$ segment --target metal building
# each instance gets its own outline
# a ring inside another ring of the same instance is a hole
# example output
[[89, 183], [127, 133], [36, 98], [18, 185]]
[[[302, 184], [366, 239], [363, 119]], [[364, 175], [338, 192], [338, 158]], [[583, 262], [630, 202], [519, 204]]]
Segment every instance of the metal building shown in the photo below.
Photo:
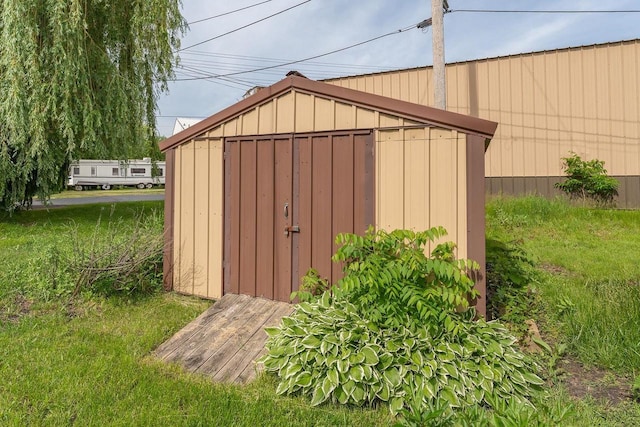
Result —
[[[545, 195], [557, 194], [553, 185], [562, 179], [562, 159], [572, 151], [586, 160], [596, 159], [603, 160], [610, 175], [620, 181], [618, 207], [640, 208], [640, 40], [631, 40], [446, 64], [447, 110], [495, 121], [500, 124], [486, 157], [487, 190], [491, 193], [525, 194], [534, 193]], [[389, 72], [329, 79], [327, 83], [424, 105], [433, 105], [432, 68], [424, 67]]]

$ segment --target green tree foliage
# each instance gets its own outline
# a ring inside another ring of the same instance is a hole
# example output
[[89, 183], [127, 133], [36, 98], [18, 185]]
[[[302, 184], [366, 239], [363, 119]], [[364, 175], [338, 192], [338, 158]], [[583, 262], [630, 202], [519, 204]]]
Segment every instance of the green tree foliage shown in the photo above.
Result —
[[10, 209], [17, 203], [27, 201], [34, 195], [45, 197], [61, 188], [65, 180], [69, 162], [75, 158], [128, 158], [138, 144], [142, 144], [153, 136], [155, 131], [154, 113], [158, 94], [167, 88], [166, 83], [173, 73], [174, 53], [179, 46], [179, 37], [186, 27], [179, 10], [180, 0], [0, 0], [0, 205]]
[[584, 201], [589, 198], [600, 204], [609, 204], [613, 202], [614, 197], [618, 195], [617, 189], [619, 184], [616, 179], [608, 176], [603, 161], [595, 159], [588, 161], [583, 160], [576, 153], [572, 153], [569, 157], [563, 158], [564, 165], [563, 167], [567, 175], [567, 180], [563, 182], [554, 185], [572, 198], [578, 198]]

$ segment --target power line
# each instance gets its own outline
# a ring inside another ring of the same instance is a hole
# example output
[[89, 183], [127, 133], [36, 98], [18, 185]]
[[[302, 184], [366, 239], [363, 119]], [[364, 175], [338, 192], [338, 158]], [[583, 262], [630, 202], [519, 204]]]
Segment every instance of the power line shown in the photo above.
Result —
[[[215, 62], [196, 57], [205, 57], [229, 59], [234, 59], [240, 61], [247, 61], [271, 63], [276, 63], [293, 60], [289, 58], [279, 58], [255, 56], [251, 56], [214, 52], [194, 51], [185, 52], [185, 56], [181, 56], [181, 61], [191, 61], [196, 62], [201, 61], [204, 63], [214, 64]], [[361, 65], [331, 62], [323, 62], [309, 61], [307, 65], [313, 65], [325, 67], [346, 68], [380, 70], [380, 66]], [[187, 55], [193, 55], [197, 58], [188, 58]], [[223, 64], [228, 64], [230, 63], [223, 62]]]
[[188, 24], [186, 25], [191, 25], [209, 20], [228, 15], [241, 11], [249, 9], [272, 1], [274, 0], [266, 0], [251, 5], [230, 11], [226, 12], [216, 15], [201, 19], [186, 23]]
[[640, 9], [638, 10], [509, 10], [487, 9], [457, 9], [453, 10], [450, 10], [449, 13], [459, 12], [478, 13], [533, 13], [556, 14], [579, 14], [588, 13], [592, 14], [597, 13], [640, 13]]
[[312, 0], [306, 0], [302, 2], [268, 16], [252, 22], [243, 26], [237, 28], [224, 33], [205, 40], [180, 49], [176, 52], [180, 52], [209, 42], [238, 31], [266, 20], [293, 9], [311, 1]]
[[231, 76], [255, 72], [278, 68], [303, 62], [308, 61], [343, 51], [359, 46], [393, 35], [402, 33], [415, 28], [417, 24], [411, 24], [413, 25], [394, 31], [345, 47], [321, 54], [298, 60], [258, 68], [230, 73], [213, 75], [209, 75], [205, 77], [179, 78], [174, 79], [171, 81], [181, 81], [198, 80], [210, 78], [226, 77]]

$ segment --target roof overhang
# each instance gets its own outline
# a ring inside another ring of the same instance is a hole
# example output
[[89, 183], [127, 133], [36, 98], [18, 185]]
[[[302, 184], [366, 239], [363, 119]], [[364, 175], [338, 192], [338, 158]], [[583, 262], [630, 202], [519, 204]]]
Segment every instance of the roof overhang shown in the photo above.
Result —
[[223, 123], [272, 99], [294, 90], [300, 92], [320, 96], [390, 114], [397, 115], [421, 123], [481, 136], [487, 139], [491, 139], [495, 133], [498, 124], [491, 121], [386, 97], [324, 83], [297, 76], [292, 75], [223, 110], [160, 142], [160, 148], [163, 152], [188, 141], [218, 126]]

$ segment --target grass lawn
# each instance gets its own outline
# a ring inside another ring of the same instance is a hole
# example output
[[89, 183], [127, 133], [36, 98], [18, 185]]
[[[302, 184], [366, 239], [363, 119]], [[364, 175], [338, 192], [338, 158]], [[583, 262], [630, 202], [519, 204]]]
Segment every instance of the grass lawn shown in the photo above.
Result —
[[[139, 296], [127, 294], [112, 296], [88, 293], [70, 303], [68, 295], [52, 286], [43, 267], [51, 248], [68, 244], [74, 235], [86, 238], [109, 229], [109, 223], [132, 223], [140, 216], [161, 216], [162, 201], [80, 206], [0, 215], [0, 256], [3, 260], [0, 277], [0, 425], [221, 425], [279, 426], [292, 425], [389, 425], [394, 422], [386, 408], [373, 409], [345, 408], [329, 405], [311, 408], [305, 399], [275, 396], [275, 383], [266, 376], [245, 387], [214, 384], [206, 379], [158, 362], [152, 355], [152, 350], [208, 307], [211, 302], [159, 292]], [[567, 346], [563, 360], [540, 359], [542, 364], [549, 365], [549, 390], [541, 410], [570, 407], [574, 408], [563, 425], [640, 425], [640, 406], [627, 397], [615, 402], [594, 397], [576, 397], [571, 381], [577, 377], [564, 361], [580, 366], [579, 385], [594, 391], [627, 384], [640, 372], [640, 265], [637, 261], [640, 247], [640, 212], [574, 208], [565, 203], [532, 198], [490, 200], [487, 207], [488, 236], [504, 241], [519, 240], [535, 260], [540, 273], [534, 286], [538, 296], [538, 321], [544, 337], [556, 347]]]
[[[566, 348], [566, 354], [550, 368], [551, 380], [554, 384], [551, 400], [561, 404], [573, 404], [576, 412], [567, 425], [640, 425], [640, 405], [631, 400], [631, 384], [636, 376], [640, 375], [640, 262], [640, 211], [607, 210], [573, 206], [562, 200], [551, 201], [535, 197], [518, 198], [494, 198], [487, 203], [487, 236], [502, 241], [519, 241], [533, 258], [539, 271], [538, 281], [531, 287], [538, 296], [536, 320], [541, 327], [544, 338], [559, 348]], [[575, 398], [586, 394], [594, 397]]]
[[100, 190], [102, 189], [94, 190], [85, 190], [81, 191], [69, 190], [62, 191], [62, 192], [51, 196], [51, 200], [69, 198], [98, 197], [112, 196], [129, 195], [142, 194], [140, 195], [149, 194], [164, 194], [164, 188], [155, 187], [151, 189], [138, 189], [134, 187], [125, 187], [121, 189]]
[[106, 230], [110, 223], [132, 222], [140, 215], [154, 215], [162, 209], [162, 202], [138, 202], [63, 208], [49, 211], [18, 212], [0, 217], [0, 256], [7, 261], [0, 274], [0, 422], [1, 426], [50, 425], [158, 425], [280, 426], [289, 425], [389, 425], [392, 421], [386, 408], [376, 410], [333, 407], [310, 408], [304, 399], [275, 396], [275, 383], [264, 377], [247, 387], [217, 385], [202, 377], [182, 372], [179, 368], [158, 362], [151, 354], [154, 349], [209, 306], [208, 301], [157, 292], [146, 296], [87, 296], [67, 305], [68, 297], [59, 297], [34, 272], [49, 247], [67, 244], [73, 231], [86, 238], [97, 230]]

